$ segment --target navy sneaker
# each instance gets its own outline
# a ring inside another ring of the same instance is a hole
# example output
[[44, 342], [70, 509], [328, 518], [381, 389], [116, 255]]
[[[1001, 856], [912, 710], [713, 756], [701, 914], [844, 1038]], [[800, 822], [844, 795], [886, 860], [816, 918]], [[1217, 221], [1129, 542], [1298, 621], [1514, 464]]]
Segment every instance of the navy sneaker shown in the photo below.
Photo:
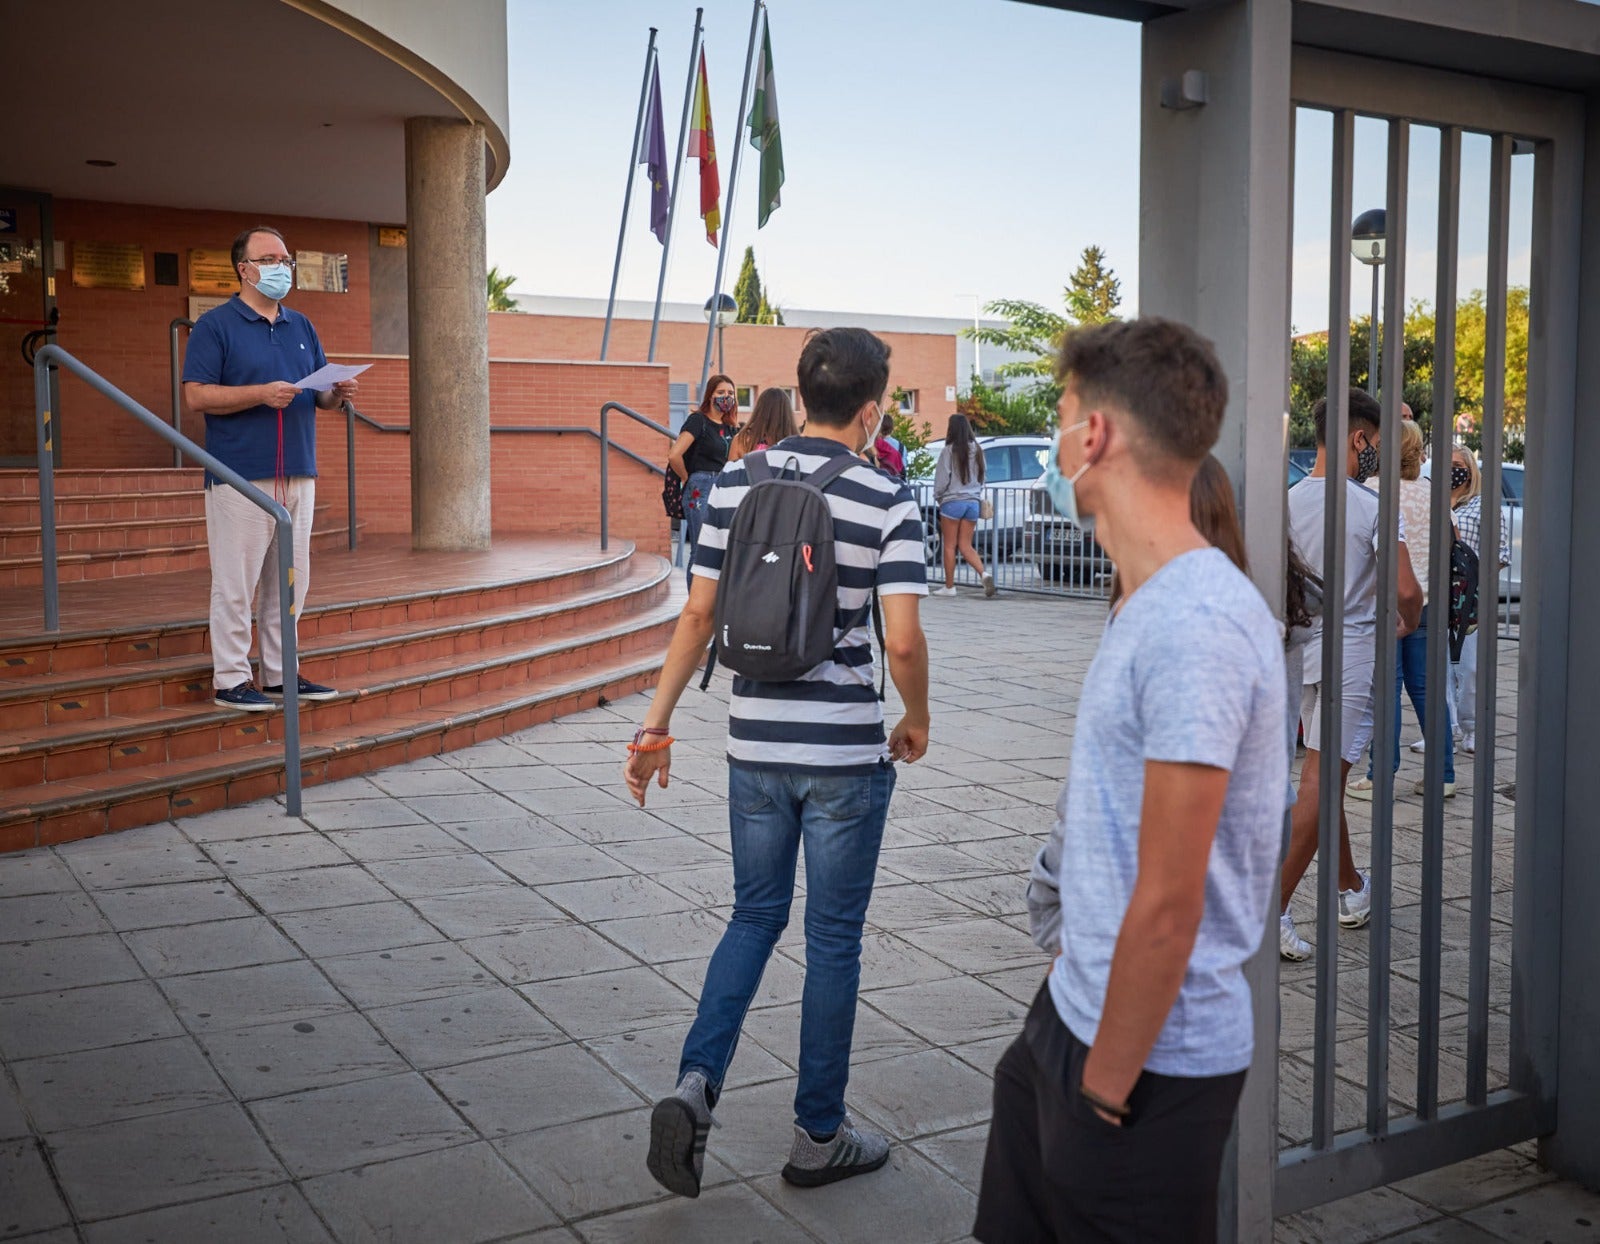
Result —
[[245, 681], [230, 689], [219, 689], [214, 692], [214, 705], [252, 712], [275, 711], [279, 706], [264, 695], [251, 682]]
[[[298, 696], [300, 700], [324, 701], [334, 699], [338, 694], [334, 689], [311, 681], [302, 676], [297, 678]], [[278, 700], [283, 699], [283, 689], [282, 685], [264, 687], [265, 695]]]

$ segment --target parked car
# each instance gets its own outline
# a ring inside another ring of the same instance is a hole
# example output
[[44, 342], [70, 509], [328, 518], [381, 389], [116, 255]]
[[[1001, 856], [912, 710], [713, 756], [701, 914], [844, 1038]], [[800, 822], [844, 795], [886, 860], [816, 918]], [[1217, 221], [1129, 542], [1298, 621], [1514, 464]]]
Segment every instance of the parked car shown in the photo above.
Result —
[[[1502, 601], [1521, 601], [1522, 542], [1524, 515], [1524, 465], [1519, 463], [1503, 463], [1501, 467], [1501, 527], [1508, 533], [1510, 549], [1510, 564], [1500, 573], [1499, 596]], [[1431, 461], [1422, 467], [1422, 478], [1431, 478]]]
[[[973, 543], [982, 556], [991, 560], [1009, 557], [1022, 548], [1028, 507], [1029, 485], [1043, 476], [1052, 438], [1032, 436], [979, 437], [979, 445], [985, 457], [986, 495], [994, 507], [994, 518], [979, 520]], [[942, 544], [937, 511], [933, 497], [933, 473], [945, 443], [941, 440], [927, 443], [925, 450], [929, 456], [926, 473], [910, 481], [924, 520], [928, 563], [935, 566], [942, 560]]]

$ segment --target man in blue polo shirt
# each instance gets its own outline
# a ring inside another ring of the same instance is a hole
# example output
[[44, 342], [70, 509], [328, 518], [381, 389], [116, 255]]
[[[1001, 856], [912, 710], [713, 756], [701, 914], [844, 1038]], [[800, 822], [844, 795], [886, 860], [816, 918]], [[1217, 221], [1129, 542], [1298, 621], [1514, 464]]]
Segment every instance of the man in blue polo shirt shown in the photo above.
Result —
[[[183, 375], [184, 396], [189, 408], [206, 416], [206, 447], [215, 457], [285, 505], [293, 523], [296, 618], [303, 609], [309, 586], [309, 552], [315, 496], [315, 412], [337, 407], [358, 388], [352, 379], [319, 394], [296, 385], [326, 362], [315, 328], [306, 317], [280, 304], [292, 287], [294, 264], [282, 235], [270, 226], [256, 226], [237, 235], [230, 253], [242, 286], [238, 295], [202, 316], [192, 329]], [[250, 711], [270, 711], [282, 697], [284, 680], [275, 525], [271, 517], [230, 487], [220, 486], [208, 472], [206, 480], [206, 522], [212, 574], [210, 633], [216, 705]], [[260, 687], [253, 681], [249, 658], [252, 604], [259, 588]], [[297, 676], [300, 699], [332, 699], [334, 690]]]

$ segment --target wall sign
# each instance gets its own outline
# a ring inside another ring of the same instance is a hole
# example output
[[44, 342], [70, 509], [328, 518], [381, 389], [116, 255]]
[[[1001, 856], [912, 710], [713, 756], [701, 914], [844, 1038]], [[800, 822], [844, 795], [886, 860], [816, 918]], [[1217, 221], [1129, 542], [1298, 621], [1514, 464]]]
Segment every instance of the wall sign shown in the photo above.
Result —
[[78, 241], [72, 244], [72, 283], [77, 288], [139, 290], [145, 289], [145, 259], [142, 245], [137, 243], [128, 244]]
[[297, 288], [304, 291], [348, 293], [348, 254], [314, 251], [299, 251], [295, 253]]
[[195, 296], [191, 295], [188, 299], [188, 318], [192, 321], [197, 321], [205, 313], [228, 302], [230, 298], [219, 296]]
[[407, 230], [403, 227], [378, 227], [378, 242], [381, 247], [405, 248], [407, 244]]
[[189, 291], [195, 294], [232, 294], [238, 287], [239, 283], [232, 263], [230, 250], [190, 249], [189, 254]]

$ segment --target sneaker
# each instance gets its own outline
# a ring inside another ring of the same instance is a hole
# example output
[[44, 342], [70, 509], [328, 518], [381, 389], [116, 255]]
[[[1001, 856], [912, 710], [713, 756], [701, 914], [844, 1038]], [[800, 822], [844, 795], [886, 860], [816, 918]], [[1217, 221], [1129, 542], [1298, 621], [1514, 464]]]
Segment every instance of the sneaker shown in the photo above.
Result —
[[982, 580], [984, 594], [986, 598], [992, 598], [996, 593], [996, 587], [992, 573], [984, 573]]
[[[297, 692], [299, 700], [324, 701], [334, 699], [338, 694], [334, 689], [311, 681], [301, 676], [297, 678]], [[283, 696], [283, 688], [281, 684], [264, 688], [265, 694], [270, 697], [281, 700]]]
[[673, 1095], [657, 1102], [652, 1112], [650, 1144], [647, 1159], [647, 1168], [658, 1183], [673, 1193], [690, 1198], [699, 1197], [706, 1141], [714, 1121], [709, 1103], [706, 1077], [698, 1071], [689, 1071], [681, 1078]]
[[1311, 957], [1312, 947], [1297, 934], [1292, 915], [1288, 912], [1282, 912], [1280, 916], [1280, 958], [1293, 962], [1301, 962]]
[[[1448, 798], [1453, 797], [1456, 792], [1456, 783], [1452, 782], [1445, 782], [1443, 785], [1443, 797]], [[1425, 780], [1418, 780], [1413, 787], [1414, 792], [1418, 795], [1422, 795], [1426, 793]]]
[[260, 692], [252, 682], [247, 681], [227, 690], [218, 689], [214, 693], [214, 705], [252, 712], [275, 711], [279, 706]]
[[1359, 778], [1349, 782], [1346, 787], [1347, 793], [1353, 799], [1364, 801], [1372, 801], [1373, 782], [1371, 778]]
[[1426, 748], [1426, 742], [1425, 738], [1420, 738], [1409, 744], [1409, 750], [1414, 753], [1424, 753]]
[[1358, 873], [1361, 877], [1361, 887], [1356, 890], [1340, 890], [1338, 918], [1340, 925], [1347, 928], [1359, 928], [1369, 923], [1371, 912], [1371, 895], [1370, 876]]
[[931, 592], [931, 595], [945, 597], [954, 597], [958, 594], [954, 586], [935, 589]]
[[1462, 737], [1460, 744], [1462, 752], [1468, 755], [1475, 755], [1475, 735], [1471, 734], [1467, 734]]
[[802, 1187], [816, 1187], [879, 1169], [887, 1162], [891, 1144], [886, 1136], [858, 1127], [848, 1114], [833, 1137], [823, 1142], [816, 1141], [801, 1127], [795, 1125], [795, 1139], [788, 1162], [781, 1171], [782, 1178], [790, 1184]]

